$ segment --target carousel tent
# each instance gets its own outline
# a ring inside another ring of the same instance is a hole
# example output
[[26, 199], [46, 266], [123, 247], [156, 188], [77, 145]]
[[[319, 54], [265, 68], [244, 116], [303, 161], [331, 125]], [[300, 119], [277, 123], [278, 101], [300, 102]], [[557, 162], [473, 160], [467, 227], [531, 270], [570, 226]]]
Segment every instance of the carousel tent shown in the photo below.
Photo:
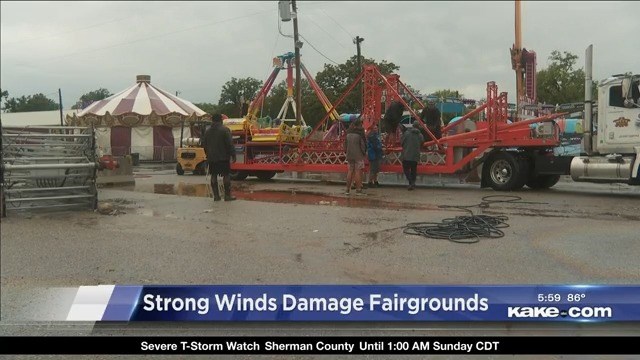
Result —
[[65, 117], [67, 124], [71, 126], [96, 126], [97, 146], [105, 153], [119, 156], [135, 153], [139, 154], [140, 160], [171, 160], [175, 158], [175, 149], [180, 146], [181, 125], [184, 121], [184, 139], [190, 136], [190, 125], [199, 120], [210, 120], [210, 115], [186, 100], [182, 99], [152, 85], [150, 81], [150, 76], [144, 75], [138, 75], [134, 85], [106, 99], [95, 102], [77, 114]]

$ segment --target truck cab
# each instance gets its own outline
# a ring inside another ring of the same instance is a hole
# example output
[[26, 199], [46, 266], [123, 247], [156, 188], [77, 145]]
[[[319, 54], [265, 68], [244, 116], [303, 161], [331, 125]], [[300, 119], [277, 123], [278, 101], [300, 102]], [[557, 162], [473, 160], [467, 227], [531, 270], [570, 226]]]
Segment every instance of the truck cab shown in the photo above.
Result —
[[[575, 181], [599, 182], [608, 183], [616, 182], [634, 185], [640, 185], [640, 75], [627, 74], [614, 76], [603, 81], [599, 84], [597, 117], [593, 118], [593, 112], [591, 108], [591, 80], [590, 75], [591, 67], [589, 62], [585, 89], [585, 135], [583, 139], [584, 152], [572, 160], [570, 168], [571, 177]], [[587, 60], [591, 61], [590, 47], [587, 51]]]
[[598, 90], [598, 114], [595, 123], [599, 124], [594, 144], [594, 150], [601, 154], [617, 153], [622, 154], [636, 154], [635, 147], [640, 146], [640, 75], [619, 75], [603, 81]]

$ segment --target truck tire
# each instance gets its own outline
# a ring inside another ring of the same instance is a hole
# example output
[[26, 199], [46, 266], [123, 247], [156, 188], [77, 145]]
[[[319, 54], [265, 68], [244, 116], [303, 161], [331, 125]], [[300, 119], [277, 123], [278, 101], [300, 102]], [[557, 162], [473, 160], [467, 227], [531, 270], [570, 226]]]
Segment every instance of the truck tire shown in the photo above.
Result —
[[239, 181], [245, 180], [247, 178], [248, 174], [246, 171], [233, 171], [233, 169], [230, 173], [230, 176], [232, 180]]
[[274, 171], [261, 171], [256, 174], [256, 175], [259, 180], [263, 181], [267, 181], [272, 179], [276, 174], [276, 172]]
[[531, 176], [526, 183], [527, 186], [532, 189], [548, 189], [552, 187], [557, 184], [560, 179], [560, 175], [539, 175], [535, 176]]
[[180, 163], [177, 163], [176, 168], [176, 173], [179, 175], [184, 175], [184, 171]]
[[528, 172], [529, 165], [527, 158], [521, 158], [511, 153], [502, 151], [496, 153], [489, 158], [483, 166], [483, 177], [489, 186], [496, 191], [510, 191], [522, 189], [528, 177]]

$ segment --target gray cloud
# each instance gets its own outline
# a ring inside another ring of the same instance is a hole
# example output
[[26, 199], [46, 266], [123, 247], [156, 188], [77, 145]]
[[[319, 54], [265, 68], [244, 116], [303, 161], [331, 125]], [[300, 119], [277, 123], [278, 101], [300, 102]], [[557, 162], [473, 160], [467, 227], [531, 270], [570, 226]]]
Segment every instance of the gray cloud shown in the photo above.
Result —
[[[103, 86], [115, 93], [132, 84], [137, 74], [150, 74], [153, 83], [169, 91], [181, 91], [181, 96], [195, 102], [217, 102], [222, 85], [232, 77], [250, 76], [264, 80], [270, 72], [272, 56], [293, 50], [292, 39], [278, 35], [277, 1], [236, 2], [1, 2], [1, 86], [15, 96], [39, 93], [51, 94], [62, 88], [66, 108], [84, 93]], [[334, 62], [342, 63], [356, 52], [350, 37], [357, 35], [364, 37], [363, 56], [396, 62], [402, 80], [425, 93], [442, 88], [456, 89], [470, 97], [484, 97], [486, 82], [495, 80], [501, 90], [514, 94], [515, 82], [508, 51], [514, 41], [514, 6], [512, 1], [488, 2], [328, 2], [299, 1], [300, 31], [307, 41], [302, 50], [303, 61], [314, 75], [329, 61], [311, 48], [310, 43]], [[640, 70], [640, 49], [638, 45], [640, 2], [523, 2], [523, 41], [526, 48], [538, 52], [538, 69], [547, 66], [547, 58], [552, 50], [569, 51], [580, 56], [578, 66], [582, 67], [584, 48], [594, 43], [594, 76], [600, 79], [615, 73]], [[281, 23], [283, 33], [292, 34], [292, 23]]]

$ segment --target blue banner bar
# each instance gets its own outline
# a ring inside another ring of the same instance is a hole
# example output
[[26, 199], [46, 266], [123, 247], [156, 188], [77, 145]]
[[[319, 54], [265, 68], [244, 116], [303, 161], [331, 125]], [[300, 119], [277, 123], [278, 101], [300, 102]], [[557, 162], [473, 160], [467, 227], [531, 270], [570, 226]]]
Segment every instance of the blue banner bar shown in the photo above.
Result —
[[308, 321], [349, 321], [353, 322], [374, 321], [384, 322], [405, 321], [568, 321], [573, 322], [640, 321], [640, 286], [565, 285], [513, 286], [446, 286], [390, 285], [386, 286], [352, 285], [318, 285], [264, 286], [242, 285], [198, 286], [126, 286], [116, 285], [102, 316], [101, 321], [281, 321], [289, 322]]

